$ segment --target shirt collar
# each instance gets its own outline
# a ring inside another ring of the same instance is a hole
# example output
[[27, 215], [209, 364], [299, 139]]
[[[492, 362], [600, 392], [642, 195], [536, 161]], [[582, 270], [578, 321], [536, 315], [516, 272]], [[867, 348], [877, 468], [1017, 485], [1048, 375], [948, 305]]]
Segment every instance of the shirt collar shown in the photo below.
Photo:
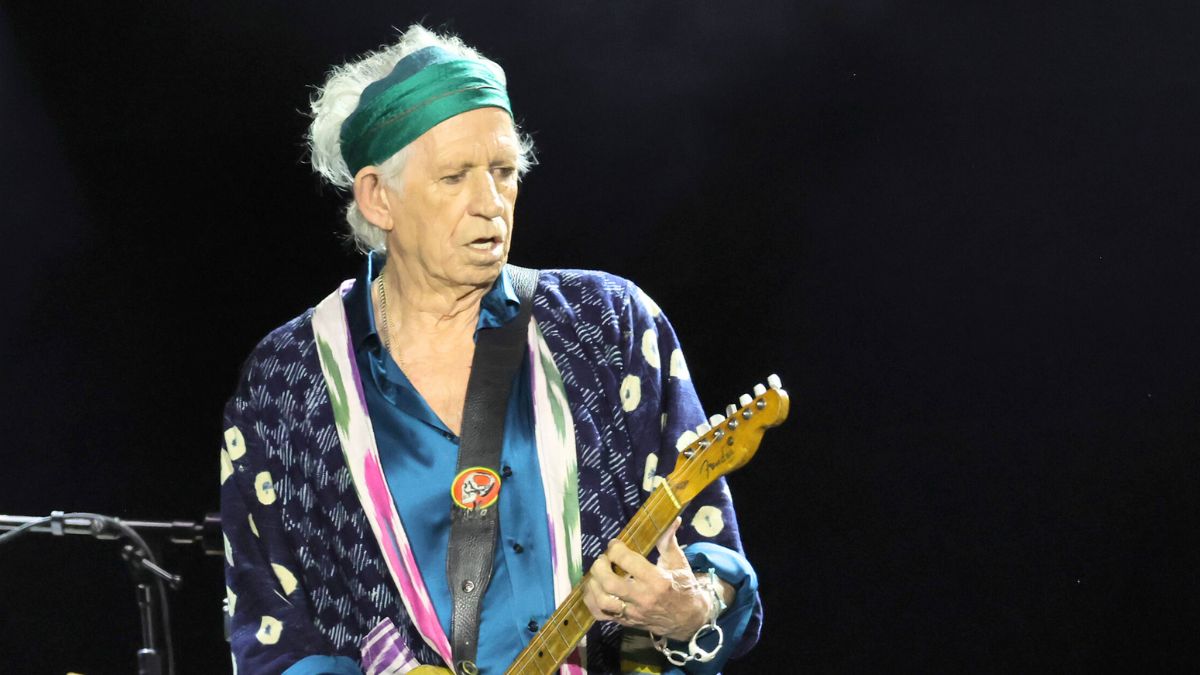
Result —
[[[356, 282], [344, 299], [351, 335], [356, 350], [369, 346], [379, 345], [381, 341], [377, 333], [370, 287], [385, 263], [385, 253], [376, 251], [368, 255]], [[520, 305], [506, 267], [505, 267], [494, 284], [481, 300], [480, 313], [476, 330], [499, 327], [509, 322], [519, 313]]]

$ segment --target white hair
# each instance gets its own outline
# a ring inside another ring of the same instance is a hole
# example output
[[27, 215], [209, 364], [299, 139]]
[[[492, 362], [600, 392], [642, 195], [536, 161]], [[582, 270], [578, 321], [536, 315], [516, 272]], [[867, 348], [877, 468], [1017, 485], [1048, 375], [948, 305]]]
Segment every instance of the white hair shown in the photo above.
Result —
[[[312, 119], [307, 138], [311, 163], [315, 171], [334, 187], [344, 190], [353, 190], [354, 179], [341, 153], [340, 133], [343, 122], [356, 108], [363, 91], [368, 85], [387, 76], [402, 58], [425, 47], [436, 46], [456, 56], [477, 61], [496, 71], [501, 81], [505, 82], [504, 73], [498, 66], [464, 43], [457, 36], [437, 34], [419, 25], [411, 25], [393, 45], [386, 45], [355, 60], [332, 69], [323, 85], [318, 88], [311, 100]], [[386, 233], [367, 221], [351, 195], [345, 210], [345, 216], [354, 244], [363, 252], [386, 249]], [[412, 146], [406, 146], [377, 166], [389, 186], [396, 190], [401, 188], [399, 178]], [[532, 140], [517, 128], [519, 148], [517, 175], [522, 177], [535, 163]]]

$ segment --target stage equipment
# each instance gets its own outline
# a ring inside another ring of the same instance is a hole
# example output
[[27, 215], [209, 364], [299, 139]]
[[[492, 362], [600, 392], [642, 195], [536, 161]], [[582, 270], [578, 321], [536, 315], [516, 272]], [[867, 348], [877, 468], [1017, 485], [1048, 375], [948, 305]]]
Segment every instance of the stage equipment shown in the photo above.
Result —
[[[78, 535], [122, 542], [121, 555], [128, 565], [136, 585], [136, 597], [141, 622], [142, 646], [137, 653], [138, 675], [163, 675], [162, 660], [157, 649], [159, 633], [165, 646], [168, 675], [175, 675], [174, 658], [166, 585], [176, 590], [182, 582], [181, 577], [166, 570], [158, 564], [156, 553], [163, 541], [180, 545], [199, 544], [207, 555], [222, 555], [224, 551], [219, 514], [209, 513], [201, 521], [131, 521], [94, 513], [53, 511], [50, 516], [40, 517], [0, 515], [0, 545], [28, 533], [45, 533], [57, 536]], [[159, 616], [161, 633], [156, 632], [155, 614]], [[155, 546], [151, 546], [143, 535], [156, 539]]]

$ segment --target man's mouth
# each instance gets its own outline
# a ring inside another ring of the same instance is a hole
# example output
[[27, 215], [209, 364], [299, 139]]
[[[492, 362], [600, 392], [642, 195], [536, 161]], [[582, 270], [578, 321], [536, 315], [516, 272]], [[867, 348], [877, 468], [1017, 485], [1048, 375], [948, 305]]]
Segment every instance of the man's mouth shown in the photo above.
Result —
[[490, 250], [501, 242], [499, 238], [493, 237], [487, 238], [479, 238], [472, 241], [467, 245], [474, 249], [484, 251]]

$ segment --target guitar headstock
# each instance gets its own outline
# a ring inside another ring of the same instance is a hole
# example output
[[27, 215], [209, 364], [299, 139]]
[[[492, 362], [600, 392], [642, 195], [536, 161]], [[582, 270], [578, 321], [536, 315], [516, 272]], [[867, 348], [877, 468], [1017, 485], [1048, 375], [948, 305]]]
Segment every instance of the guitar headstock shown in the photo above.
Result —
[[766, 430], [782, 423], [788, 415], [789, 399], [777, 375], [770, 375], [767, 386], [756, 384], [752, 394], [743, 394], [736, 405], [727, 406], [724, 414], [713, 415], [696, 429], [694, 440], [687, 433], [681, 442], [688, 441], [687, 445], [680, 448], [680, 455], [675, 468], [665, 479], [681, 502], [688, 502], [716, 479], [741, 467], [754, 456]]

